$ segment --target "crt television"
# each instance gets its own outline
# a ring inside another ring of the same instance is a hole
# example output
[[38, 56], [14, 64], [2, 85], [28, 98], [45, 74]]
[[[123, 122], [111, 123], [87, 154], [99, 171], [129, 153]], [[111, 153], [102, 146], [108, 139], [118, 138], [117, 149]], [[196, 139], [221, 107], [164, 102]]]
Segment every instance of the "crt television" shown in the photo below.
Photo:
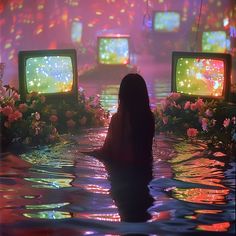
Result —
[[153, 28], [154, 32], [164, 32], [162, 33], [169, 32], [178, 32], [180, 27], [180, 13], [172, 11], [154, 11], [153, 16]]
[[224, 53], [226, 52], [228, 48], [227, 41], [227, 36], [225, 31], [203, 31], [202, 34], [201, 48], [203, 52], [209, 52]]
[[196, 97], [221, 99], [226, 101], [229, 99], [231, 78], [232, 59], [230, 54], [220, 53], [214, 53], [192, 52], [172, 52], [172, 77], [171, 88], [172, 92], [176, 92], [180, 93], [184, 96], [191, 97]]
[[19, 65], [19, 88], [20, 94], [22, 99], [25, 100], [27, 95], [32, 92], [36, 92], [43, 95], [50, 101], [55, 101], [59, 98], [71, 100], [77, 100], [78, 91], [77, 78], [77, 61], [76, 50], [72, 49], [63, 49], [61, 50], [58, 49], [54, 50], [46, 50], [24, 51], [20, 51], [18, 55]]
[[130, 60], [130, 39], [129, 35], [113, 35], [109, 36], [99, 36], [97, 39], [97, 50], [98, 57], [97, 55], [98, 60], [98, 64], [107, 65], [124, 65], [129, 64]]

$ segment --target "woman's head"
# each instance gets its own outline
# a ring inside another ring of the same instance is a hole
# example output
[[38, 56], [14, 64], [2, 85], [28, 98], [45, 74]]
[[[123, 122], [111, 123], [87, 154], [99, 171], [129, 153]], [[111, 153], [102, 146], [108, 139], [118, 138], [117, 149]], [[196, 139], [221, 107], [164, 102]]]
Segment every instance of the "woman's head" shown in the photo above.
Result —
[[135, 111], [133, 112], [140, 110], [144, 111], [146, 110], [150, 110], [148, 93], [145, 81], [144, 80], [139, 74], [127, 74], [122, 80], [120, 85], [119, 94], [119, 109], [125, 110], [130, 112]]

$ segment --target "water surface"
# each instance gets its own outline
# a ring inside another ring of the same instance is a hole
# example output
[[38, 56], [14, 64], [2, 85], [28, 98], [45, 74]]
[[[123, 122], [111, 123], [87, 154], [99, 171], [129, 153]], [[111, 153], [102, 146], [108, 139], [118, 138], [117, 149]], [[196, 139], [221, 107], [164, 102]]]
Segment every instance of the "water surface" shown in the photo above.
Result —
[[112, 172], [108, 172], [103, 163], [91, 156], [81, 154], [81, 151], [87, 151], [102, 145], [107, 129], [89, 129], [79, 136], [65, 135], [62, 142], [52, 147], [44, 147], [30, 151], [19, 156], [19, 160], [25, 160], [33, 165], [28, 166], [21, 162], [17, 163], [10, 159], [2, 158], [0, 166], [0, 214], [1, 230], [0, 235], [12, 235], [16, 236], [27, 235], [113, 235], [136, 234], [155, 235], [233, 235], [235, 231], [235, 161], [235, 157], [227, 156], [220, 152], [213, 153], [206, 150], [205, 144], [199, 143], [192, 143], [164, 136], [156, 136], [153, 147], [154, 160], [152, 169], [132, 170], [118, 169], [113, 168]]

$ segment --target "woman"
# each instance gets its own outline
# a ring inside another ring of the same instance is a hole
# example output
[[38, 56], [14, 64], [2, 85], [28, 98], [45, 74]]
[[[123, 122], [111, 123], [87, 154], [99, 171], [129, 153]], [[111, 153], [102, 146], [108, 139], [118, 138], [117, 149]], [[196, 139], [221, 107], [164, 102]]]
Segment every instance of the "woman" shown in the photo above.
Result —
[[123, 79], [120, 85], [119, 94], [119, 103], [117, 112], [112, 116], [107, 135], [103, 146], [101, 149], [93, 151], [91, 154], [105, 161], [120, 164], [141, 164], [150, 163], [152, 160], [152, 145], [154, 134], [155, 125], [154, 121], [154, 117], [149, 105], [149, 99], [146, 84], [143, 78], [138, 74], [128, 74]]

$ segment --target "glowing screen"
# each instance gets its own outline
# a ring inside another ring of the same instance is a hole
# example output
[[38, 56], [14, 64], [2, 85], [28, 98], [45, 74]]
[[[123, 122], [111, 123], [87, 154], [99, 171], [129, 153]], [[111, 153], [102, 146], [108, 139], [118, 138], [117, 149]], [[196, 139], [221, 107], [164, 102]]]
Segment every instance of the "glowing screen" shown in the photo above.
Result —
[[83, 23], [74, 21], [72, 24], [71, 29], [71, 37], [72, 41], [76, 43], [80, 43], [81, 42], [82, 34], [82, 24]]
[[223, 53], [226, 51], [227, 45], [226, 32], [222, 31], [213, 31], [211, 32], [203, 32], [202, 39], [202, 51], [205, 52], [218, 52]]
[[223, 94], [224, 78], [225, 80], [224, 71], [224, 60], [210, 59], [186, 58], [179, 58], [177, 62], [176, 71], [176, 86], [177, 92], [189, 94], [193, 95], [214, 96], [222, 96]]
[[155, 31], [166, 32], [176, 32], [179, 30], [180, 22], [180, 14], [176, 12], [156, 12], [154, 16], [154, 20], [153, 25], [154, 23], [154, 29]]
[[100, 38], [98, 48], [98, 57], [99, 63], [104, 64], [128, 64], [129, 60], [129, 45], [128, 38], [122, 38], [116, 37], [118, 38], [111, 38], [108, 37], [104, 38]]
[[67, 92], [72, 90], [73, 80], [73, 74], [72, 61], [70, 57], [60, 56], [46, 56], [44, 57], [40, 57], [28, 58], [26, 61], [26, 78], [27, 90], [29, 93], [34, 91], [40, 93], [50, 93]]

